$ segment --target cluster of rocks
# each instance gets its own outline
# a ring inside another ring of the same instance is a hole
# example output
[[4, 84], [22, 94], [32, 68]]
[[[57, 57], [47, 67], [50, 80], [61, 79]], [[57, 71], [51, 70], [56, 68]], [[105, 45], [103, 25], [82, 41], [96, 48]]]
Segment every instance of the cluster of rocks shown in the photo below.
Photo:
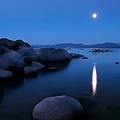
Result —
[[[12, 72], [23, 71], [27, 75], [38, 74], [38, 71], [44, 67], [43, 63], [42, 65], [41, 63], [47, 62], [62, 61], [71, 60], [72, 58], [68, 52], [66, 52], [68, 51], [63, 49], [47, 48], [43, 48], [36, 50], [35, 50], [27, 43], [21, 40], [19, 40], [13, 41], [5, 38], [1, 38], [0, 41], [0, 70], [2, 70], [2, 72], [0, 72], [0, 78], [11, 77], [13, 75]], [[6, 77], [5, 75], [6, 73]]]
[[[0, 39], [0, 79], [11, 78], [15, 72], [24, 72], [25, 75], [32, 76], [37, 76], [39, 71], [40, 70], [44, 67], [45, 67], [44, 63], [48, 62], [65, 61], [69, 61], [73, 58], [84, 57], [83, 55], [78, 54], [74, 54], [72, 53], [70, 54], [64, 49], [46, 48], [42, 48], [37, 50], [33, 49], [29, 44], [21, 40], [19, 40], [13, 41], [5, 38], [1, 38], [3, 39]], [[81, 104], [74, 98], [64, 95], [60, 96], [58, 96], [46, 98], [36, 105], [34, 109], [33, 110], [33, 118], [39, 120], [48, 120], [68, 120], [75, 119], [78, 117], [80, 117], [83, 111], [83, 108]], [[55, 71], [58, 69], [57, 68], [53, 66], [54, 67], [50, 67], [47, 69], [51, 71]]]
[[[35, 49], [29, 44], [28, 43], [23, 41], [24, 40], [15, 40], [17, 41], [10, 40], [6, 38], [1, 38], [0, 41], [0, 70], [2, 70], [2, 72], [0, 74], [0, 78], [5, 78], [5, 72], [7, 78], [13, 76], [13, 74], [11, 74], [7, 75], [8, 71], [9, 72], [13, 73], [11, 72], [23, 71], [25, 75], [36, 76], [38, 75], [38, 71], [45, 67], [43, 64], [50, 62], [63, 61], [69, 61], [73, 58], [77, 58], [81, 57], [83, 59], [87, 59], [87, 57], [82, 56], [84, 55], [73, 53], [68, 53], [68, 51], [64, 49], [47, 48]], [[56, 71], [59, 69], [54, 66], [50, 67], [52, 68], [48, 68], [49, 71]], [[4, 76], [2, 75], [3, 71], [4, 69]]]
[[90, 52], [114, 52], [112, 50], [104, 49], [97, 48], [93, 48]]

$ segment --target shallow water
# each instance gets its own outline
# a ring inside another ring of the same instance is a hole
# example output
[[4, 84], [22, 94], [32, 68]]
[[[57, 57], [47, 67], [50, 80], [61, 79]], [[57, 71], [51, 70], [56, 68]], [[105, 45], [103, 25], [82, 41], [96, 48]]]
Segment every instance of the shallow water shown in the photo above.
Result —
[[[89, 58], [88, 59], [84, 59], [78, 58], [72, 60], [68, 63], [56, 63], [56, 64], [59, 68], [59, 70], [55, 72], [51, 72], [44, 69], [40, 71], [38, 76], [39, 77], [30, 79], [23, 76], [22, 76], [18, 78], [14, 78], [14, 80], [1, 82], [0, 85], [0, 120], [32, 120], [32, 111], [34, 107], [38, 102], [47, 97], [51, 96], [64, 94], [77, 98], [78, 100], [82, 98], [86, 99], [86, 103], [85, 107], [87, 111], [85, 115], [87, 120], [120, 120], [120, 109], [116, 109], [113, 109], [117, 106], [119, 108], [120, 104], [120, 64], [115, 64], [115, 61], [120, 61], [120, 49], [111, 49], [115, 52], [99, 53], [93, 53], [88, 51], [91, 49], [78, 50], [80, 49], [71, 49], [69, 52], [79, 53], [84, 55]], [[95, 68], [95, 70], [92, 69]], [[50, 65], [53, 66], [55, 65]], [[95, 71], [94, 73], [92, 72]]]

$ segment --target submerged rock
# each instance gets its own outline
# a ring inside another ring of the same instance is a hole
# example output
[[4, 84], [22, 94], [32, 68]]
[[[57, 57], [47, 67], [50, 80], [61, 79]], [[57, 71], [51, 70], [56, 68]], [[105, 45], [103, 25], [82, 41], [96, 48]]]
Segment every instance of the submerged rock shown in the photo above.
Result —
[[49, 67], [48, 70], [51, 71], [57, 71], [59, 69], [56, 67]]
[[47, 119], [52, 120], [69, 120], [76, 119], [76, 118], [81, 116], [83, 109], [82, 105], [75, 99], [71, 97], [64, 95], [60, 95], [62, 96], [58, 96], [46, 98], [44, 99], [35, 106], [33, 110], [33, 118], [36, 120], [49, 120]]

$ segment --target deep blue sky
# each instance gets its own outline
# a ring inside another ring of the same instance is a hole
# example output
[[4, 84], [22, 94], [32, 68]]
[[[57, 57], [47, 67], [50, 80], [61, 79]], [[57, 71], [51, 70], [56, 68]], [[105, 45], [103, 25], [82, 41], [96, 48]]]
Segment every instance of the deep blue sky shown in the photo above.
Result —
[[[18, 39], [22, 39], [30, 43], [31, 44], [46, 44], [67, 43], [78, 43], [89, 44], [107, 42], [113, 42], [120, 43], [120, 0], [0, 0], [0, 38], [5, 37], [15, 40]], [[95, 12], [99, 15], [97, 19], [93, 19], [91, 14]]]

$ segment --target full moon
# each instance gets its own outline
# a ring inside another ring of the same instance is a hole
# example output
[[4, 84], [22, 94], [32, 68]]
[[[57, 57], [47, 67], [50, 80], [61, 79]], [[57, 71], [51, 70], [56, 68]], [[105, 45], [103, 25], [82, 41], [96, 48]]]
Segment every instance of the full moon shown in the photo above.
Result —
[[95, 13], [93, 14], [92, 15], [93, 18], [97, 18], [97, 14]]

